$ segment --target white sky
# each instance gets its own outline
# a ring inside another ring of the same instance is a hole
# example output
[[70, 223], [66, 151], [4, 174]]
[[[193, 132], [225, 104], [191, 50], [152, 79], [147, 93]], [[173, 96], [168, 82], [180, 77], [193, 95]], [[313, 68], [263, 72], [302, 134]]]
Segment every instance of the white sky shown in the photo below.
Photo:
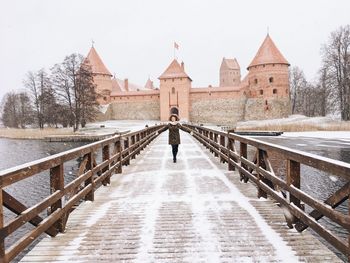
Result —
[[144, 85], [149, 75], [155, 81], [173, 59], [173, 45], [174, 39], [180, 46], [177, 58], [184, 61], [187, 72], [193, 80], [193, 86], [217, 85], [220, 64], [223, 57], [237, 57], [242, 69], [242, 77], [246, 74], [246, 68], [253, 58], [266, 35], [268, 26], [273, 40], [289, 62], [302, 68], [310, 81], [314, 79], [320, 65], [320, 46], [328, 40], [330, 32], [342, 25], [350, 24], [350, 0], [327, 0], [252, 0], [248, 1], [220, 0], [207, 1], [181, 0], [141, 0], [113, 1], [101, 0], [97, 1], [77, 0], [0, 0], [0, 97], [7, 91], [22, 88], [22, 81], [27, 71], [49, 68], [63, 60], [65, 56], [75, 52], [87, 55], [93, 38], [95, 47], [110, 71], [120, 78], [128, 78], [131, 82]]

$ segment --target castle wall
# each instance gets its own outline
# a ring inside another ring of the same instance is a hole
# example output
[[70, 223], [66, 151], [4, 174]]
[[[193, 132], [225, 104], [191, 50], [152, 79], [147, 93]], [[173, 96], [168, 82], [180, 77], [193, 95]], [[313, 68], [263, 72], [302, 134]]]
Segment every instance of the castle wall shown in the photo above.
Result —
[[245, 115], [244, 119], [248, 121], [249, 120], [261, 120], [265, 119], [284, 118], [288, 117], [291, 113], [290, 101], [289, 98], [281, 98], [275, 97], [277, 98], [249, 98], [246, 103], [244, 113], [245, 111]]
[[244, 118], [244, 113], [245, 97], [239, 89], [230, 87], [232, 88], [205, 88], [191, 89], [190, 98], [190, 121], [197, 123], [210, 123], [224, 125], [235, 125], [236, 123]]
[[147, 101], [123, 101], [113, 102], [109, 105], [107, 110], [103, 118], [107, 120], [160, 120], [160, 105], [159, 101], [153, 101], [149, 100]]

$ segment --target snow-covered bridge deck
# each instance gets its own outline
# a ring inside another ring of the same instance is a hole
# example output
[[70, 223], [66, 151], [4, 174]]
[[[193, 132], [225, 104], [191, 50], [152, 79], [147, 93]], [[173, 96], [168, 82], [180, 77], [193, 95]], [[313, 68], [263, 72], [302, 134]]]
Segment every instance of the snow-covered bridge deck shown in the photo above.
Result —
[[109, 186], [99, 188], [95, 193], [95, 201], [83, 203], [70, 215], [65, 233], [53, 238], [45, 238], [30, 252], [23, 258], [21, 262], [102, 262], [230, 262], [340, 262], [338, 258], [307, 231], [300, 233], [293, 229], [288, 229], [280, 208], [270, 199], [256, 199], [256, 188], [251, 184], [240, 183], [236, 172], [227, 172], [227, 164], [223, 165], [192, 137], [187, 133], [181, 132], [182, 143], [179, 149], [178, 163], [173, 164], [170, 148], [167, 144], [167, 131], [157, 138], [128, 166], [123, 169], [123, 173], [114, 175]]

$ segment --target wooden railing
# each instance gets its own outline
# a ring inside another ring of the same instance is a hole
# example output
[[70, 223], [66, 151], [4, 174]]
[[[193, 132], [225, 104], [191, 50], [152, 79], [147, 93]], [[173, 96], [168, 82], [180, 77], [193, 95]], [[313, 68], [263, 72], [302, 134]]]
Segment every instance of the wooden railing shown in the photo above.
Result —
[[[189, 125], [183, 125], [182, 129], [190, 133], [210, 150], [216, 156], [220, 158], [220, 161], [228, 163], [228, 170], [236, 170], [239, 172], [240, 180], [246, 182], [250, 179], [257, 187], [259, 197], [266, 197], [269, 195], [283, 206], [287, 223], [290, 228], [294, 227], [300, 232], [310, 227], [323, 238], [347, 257], [350, 263], [350, 208], [346, 214], [335, 209], [349, 198], [350, 190], [350, 164], [343, 162], [299, 151], [249, 138], [210, 129], [201, 126]], [[338, 190], [330, 196], [325, 196], [323, 200], [319, 200], [311, 196], [301, 189], [301, 165], [305, 165], [330, 174], [335, 176], [344, 178], [346, 183]], [[317, 221], [324, 216], [344, 229], [345, 229], [347, 234], [347, 240], [335, 234], [327, 227]], [[286, 171], [284, 176], [277, 176], [273, 169], [269, 155], [271, 154], [278, 155], [279, 164], [286, 163]], [[248, 155], [248, 147], [252, 148], [255, 153], [249, 160]], [[305, 210], [305, 204], [313, 210], [308, 213]]]
[[[44, 232], [51, 236], [55, 236], [60, 232], [64, 232], [66, 223], [70, 213], [83, 199], [93, 201], [95, 189], [101, 185], [105, 185], [110, 183], [110, 179], [113, 174], [122, 172], [122, 165], [126, 165], [160, 133], [167, 129], [165, 125], [160, 125], [143, 129], [143, 130], [116, 136], [94, 143], [64, 152], [42, 159], [36, 161], [11, 168], [0, 172], [0, 262], [9, 262], [41, 235]], [[50, 183], [50, 195], [40, 201], [31, 207], [27, 207], [6, 191], [6, 188], [18, 182], [38, 174], [45, 171], [49, 171]], [[75, 179], [65, 185], [64, 181], [65, 177], [64, 170], [64, 166], [66, 162], [77, 159], [78, 157], [82, 159]], [[33, 224], [34, 228], [26, 233], [13, 244], [5, 249], [5, 239], [21, 227], [27, 223]], [[5, 224], [4, 215], [4, 206], [13, 212], [18, 215]], [[98, 164], [94, 155], [100, 151], [102, 152], [102, 161]], [[48, 211], [48, 216], [43, 219], [40, 215], [43, 211]]]

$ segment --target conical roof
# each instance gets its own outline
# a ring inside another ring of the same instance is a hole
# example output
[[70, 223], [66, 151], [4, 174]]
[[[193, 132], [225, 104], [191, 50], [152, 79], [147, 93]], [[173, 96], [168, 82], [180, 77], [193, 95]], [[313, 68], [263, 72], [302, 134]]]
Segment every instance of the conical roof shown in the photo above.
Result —
[[221, 63], [221, 68], [226, 67], [224, 68], [230, 69], [234, 69], [239, 70], [240, 68], [240, 67], [236, 59], [237, 58], [229, 59], [223, 58], [222, 65]]
[[147, 89], [154, 89], [153, 80], [152, 82], [150, 78], [149, 77], [144, 87]]
[[92, 73], [97, 74], [101, 74], [108, 75], [112, 76], [112, 75], [109, 71], [104, 64], [102, 60], [98, 54], [93, 46], [92, 46], [84, 62], [89, 64], [91, 66], [92, 72]]
[[178, 62], [175, 58], [164, 72], [159, 78], [160, 79], [176, 78], [180, 78], [182, 77], [191, 79], [185, 72], [183, 68]]
[[259, 65], [268, 64], [284, 64], [289, 66], [290, 65], [288, 62], [281, 53], [276, 46], [269, 35], [267, 35], [264, 41], [260, 47], [256, 55], [253, 60], [250, 64], [247, 69], [249, 70], [250, 67]]

